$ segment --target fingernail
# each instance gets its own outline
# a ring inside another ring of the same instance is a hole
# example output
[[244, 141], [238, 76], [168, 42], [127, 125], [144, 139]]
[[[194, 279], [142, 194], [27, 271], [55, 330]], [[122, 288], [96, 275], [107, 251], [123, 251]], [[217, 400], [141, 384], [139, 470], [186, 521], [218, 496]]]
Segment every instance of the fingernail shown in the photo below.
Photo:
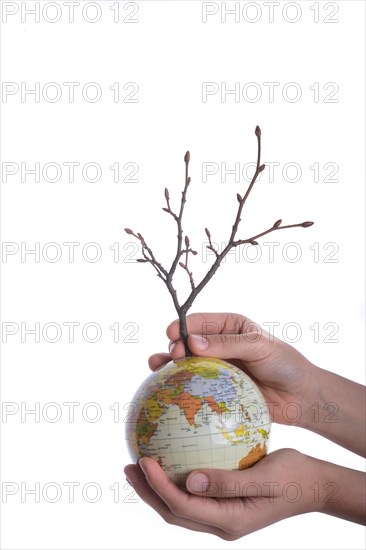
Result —
[[146, 470], [144, 464], [140, 458], [138, 461], [138, 464], [141, 469], [146, 476]]
[[127, 481], [131, 486], [134, 482], [134, 478], [132, 474], [131, 476], [131, 472], [128, 472], [124, 471], [126, 478]]
[[195, 492], [203, 492], [207, 491], [209, 484], [209, 480], [208, 476], [202, 473], [198, 473], [190, 476], [187, 481], [187, 487], [190, 491]]
[[175, 342], [171, 342], [169, 345], [169, 353], [170, 355], [176, 346], [176, 343]]
[[194, 335], [190, 335], [196, 348], [197, 349], [202, 351], [207, 349], [209, 345], [209, 344], [208, 340], [204, 337], [200, 335], [198, 335], [192, 334]]

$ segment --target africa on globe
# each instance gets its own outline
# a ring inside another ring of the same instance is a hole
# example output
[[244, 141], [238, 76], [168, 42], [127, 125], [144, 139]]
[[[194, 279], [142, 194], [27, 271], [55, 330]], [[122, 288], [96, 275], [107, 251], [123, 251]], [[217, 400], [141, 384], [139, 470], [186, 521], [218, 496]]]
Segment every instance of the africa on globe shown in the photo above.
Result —
[[220, 359], [205, 357], [188, 357], [178, 360], [172, 361], [148, 377], [136, 392], [126, 418], [126, 439], [129, 452], [134, 463], [144, 456], [152, 457], [158, 462], [172, 481], [183, 485], [189, 472], [199, 468], [217, 468], [229, 470], [241, 470], [249, 467], [266, 455], [270, 428], [270, 417], [267, 405], [259, 389], [247, 374], [238, 368]]

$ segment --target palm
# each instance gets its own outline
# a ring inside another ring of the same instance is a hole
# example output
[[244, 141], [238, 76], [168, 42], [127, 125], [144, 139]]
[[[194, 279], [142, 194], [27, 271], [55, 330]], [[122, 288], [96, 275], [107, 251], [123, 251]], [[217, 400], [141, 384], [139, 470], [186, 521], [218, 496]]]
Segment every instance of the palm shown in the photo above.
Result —
[[126, 475], [134, 480], [135, 489], [144, 501], [155, 509], [167, 522], [194, 530], [212, 533], [226, 540], [234, 540], [253, 531], [297, 513], [308, 511], [301, 501], [294, 510], [293, 502], [288, 502], [283, 497], [283, 487], [287, 486], [289, 480], [302, 487], [307, 469], [305, 456], [291, 449], [281, 449], [268, 455], [249, 469], [242, 472], [231, 472], [223, 470], [211, 470], [211, 476], [216, 476], [216, 482], [211, 485], [213, 493], [208, 492], [207, 495], [193, 494], [180, 489], [171, 481], [154, 459], [144, 457], [138, 465], [130, 465], [125, 468]]

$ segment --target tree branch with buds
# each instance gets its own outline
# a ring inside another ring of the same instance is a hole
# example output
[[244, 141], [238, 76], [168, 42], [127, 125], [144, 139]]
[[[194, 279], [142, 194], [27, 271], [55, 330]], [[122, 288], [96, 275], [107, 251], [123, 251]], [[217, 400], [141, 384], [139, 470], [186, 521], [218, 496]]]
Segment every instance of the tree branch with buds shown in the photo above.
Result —
[[[241, 239], [235, 239], [241, 219], [243, 208], [254, 185], [259, 175], [264, 169], [265, 165], [260, 163], [261, 159], [261, 131], [258, 125], [255, 130], [258, 150], [256, 168], [254, 175], [243, 197], [237, 192], [238, 210], [227, 244], [221, 253], [217, 252], [213, 245], [209, 229], [205, 228], [205, 232], [209, 243], [206, 247], [215, 253], [215, 260], [206, 274], [198, 284], [194, 282], [193, 275], [188, 266], [189, 254], [198, 255], [191, 247], [189, 238], [186, 234], [183, 241], [183, 230], [182, 221], [188, 188], [191, 180], [187, 173], [190, 160], [190, 154], [188, 150], [184, 156], [185, 168], [185, 183], [181, 199], [179, 214], [175, 213], [171, 208], [169, 190], [165, 188], [166, 207], [162, 207], [164, 211], [174, 218], [177, 225], [177, 250], [169, 270], [165, 269], [157, 259], [141, 234], [125, 228], [126, 233], [133, 236], [140, 241], [143, 258], [136, 259], [140, 263], [150, 263], [156, 271], [157, 276], [163, 280], [171, 296], [180, 321], [180, 334], [184, 344], [186, 357], [192, 355], [187, 343], [188, 335], [186, 320], [187, 313], [197, 296], [213, 276], [229, 251], [237, 246], [244, 244], [258, 245], [257, 240], [267, 234], [278, 230], [299, 227], [307, 228], [314, 224], [310, 221], [282, 226], [282, 219], [278, 220], [268, 229], [249, 238]], [[184, 303], [180, 304], [177, 297], [177, 293], [173, 286], [173, 276], [178, 265], [187, 272], [191, 288], [191, 292]], [[184, 261], [180, 260], [184, 255]]]

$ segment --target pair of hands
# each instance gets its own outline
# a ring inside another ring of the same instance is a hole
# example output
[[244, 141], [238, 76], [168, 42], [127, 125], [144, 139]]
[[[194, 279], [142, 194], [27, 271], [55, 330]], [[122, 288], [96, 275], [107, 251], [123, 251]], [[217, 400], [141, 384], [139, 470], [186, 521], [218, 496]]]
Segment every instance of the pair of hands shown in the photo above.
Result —
[[[363, 522], [364, 496], [358, 491], [363, 473], [318, 460], [292, 449], [282, 449], [271, 453], [247, 470], [231, 471], [208, 469], [191, 472], [187, 479], [185, 492], [177, 487], [167, 476], [156, 461], [147, 457], [142, 458], [137, 465], [128, 465], [125, 469], [126, 478], [144, 501], [151, 506], [169, 523], [197, 531], [212, 533], [226, 540], [233, 540], [287, 517], [313, 511], [323, 512], [354, 521]], [[187, 317], [188, 344], [193, 355], [215, 357], [227, 360], [247, 373], [260, 388], [269, 406], [272, 422], [295, 425], [288, 413], [294, 402], [300, 414], [296, 414], [296, 425], [316, 431], [358, 453], [363, 454], [363, 439], [356, 441], [349, 433], [350, 423], [359, 422], [359, 400], [363, 396], [362, 386], [318, 368], [288, 344], [273, 337], [249, 319], [238, 314], [219, 313], [215, 314], [194, 314]], [[167, 328], [167, 335], [170, 340], [170, 353], [153, 354], [149, 359], [149, 367], [154, 371], [172, 359], [178, 359], [185, 355], [183, 343], [180, 338], [178, 319]], [[322, 422], [327, 397], [326, 391], [330, 392], [331, 402], [348, 401], [340, 410], [342, 424]], [[203, 327], [218, 327], [214, 333], [203, 334]], [[313, 403], [318, 403], [318, 416], [314, 415]], [[358, 399], [355, 410], [350, 402]], [[356, 432], [362, 432], [362, 426], [356, 427]]]

